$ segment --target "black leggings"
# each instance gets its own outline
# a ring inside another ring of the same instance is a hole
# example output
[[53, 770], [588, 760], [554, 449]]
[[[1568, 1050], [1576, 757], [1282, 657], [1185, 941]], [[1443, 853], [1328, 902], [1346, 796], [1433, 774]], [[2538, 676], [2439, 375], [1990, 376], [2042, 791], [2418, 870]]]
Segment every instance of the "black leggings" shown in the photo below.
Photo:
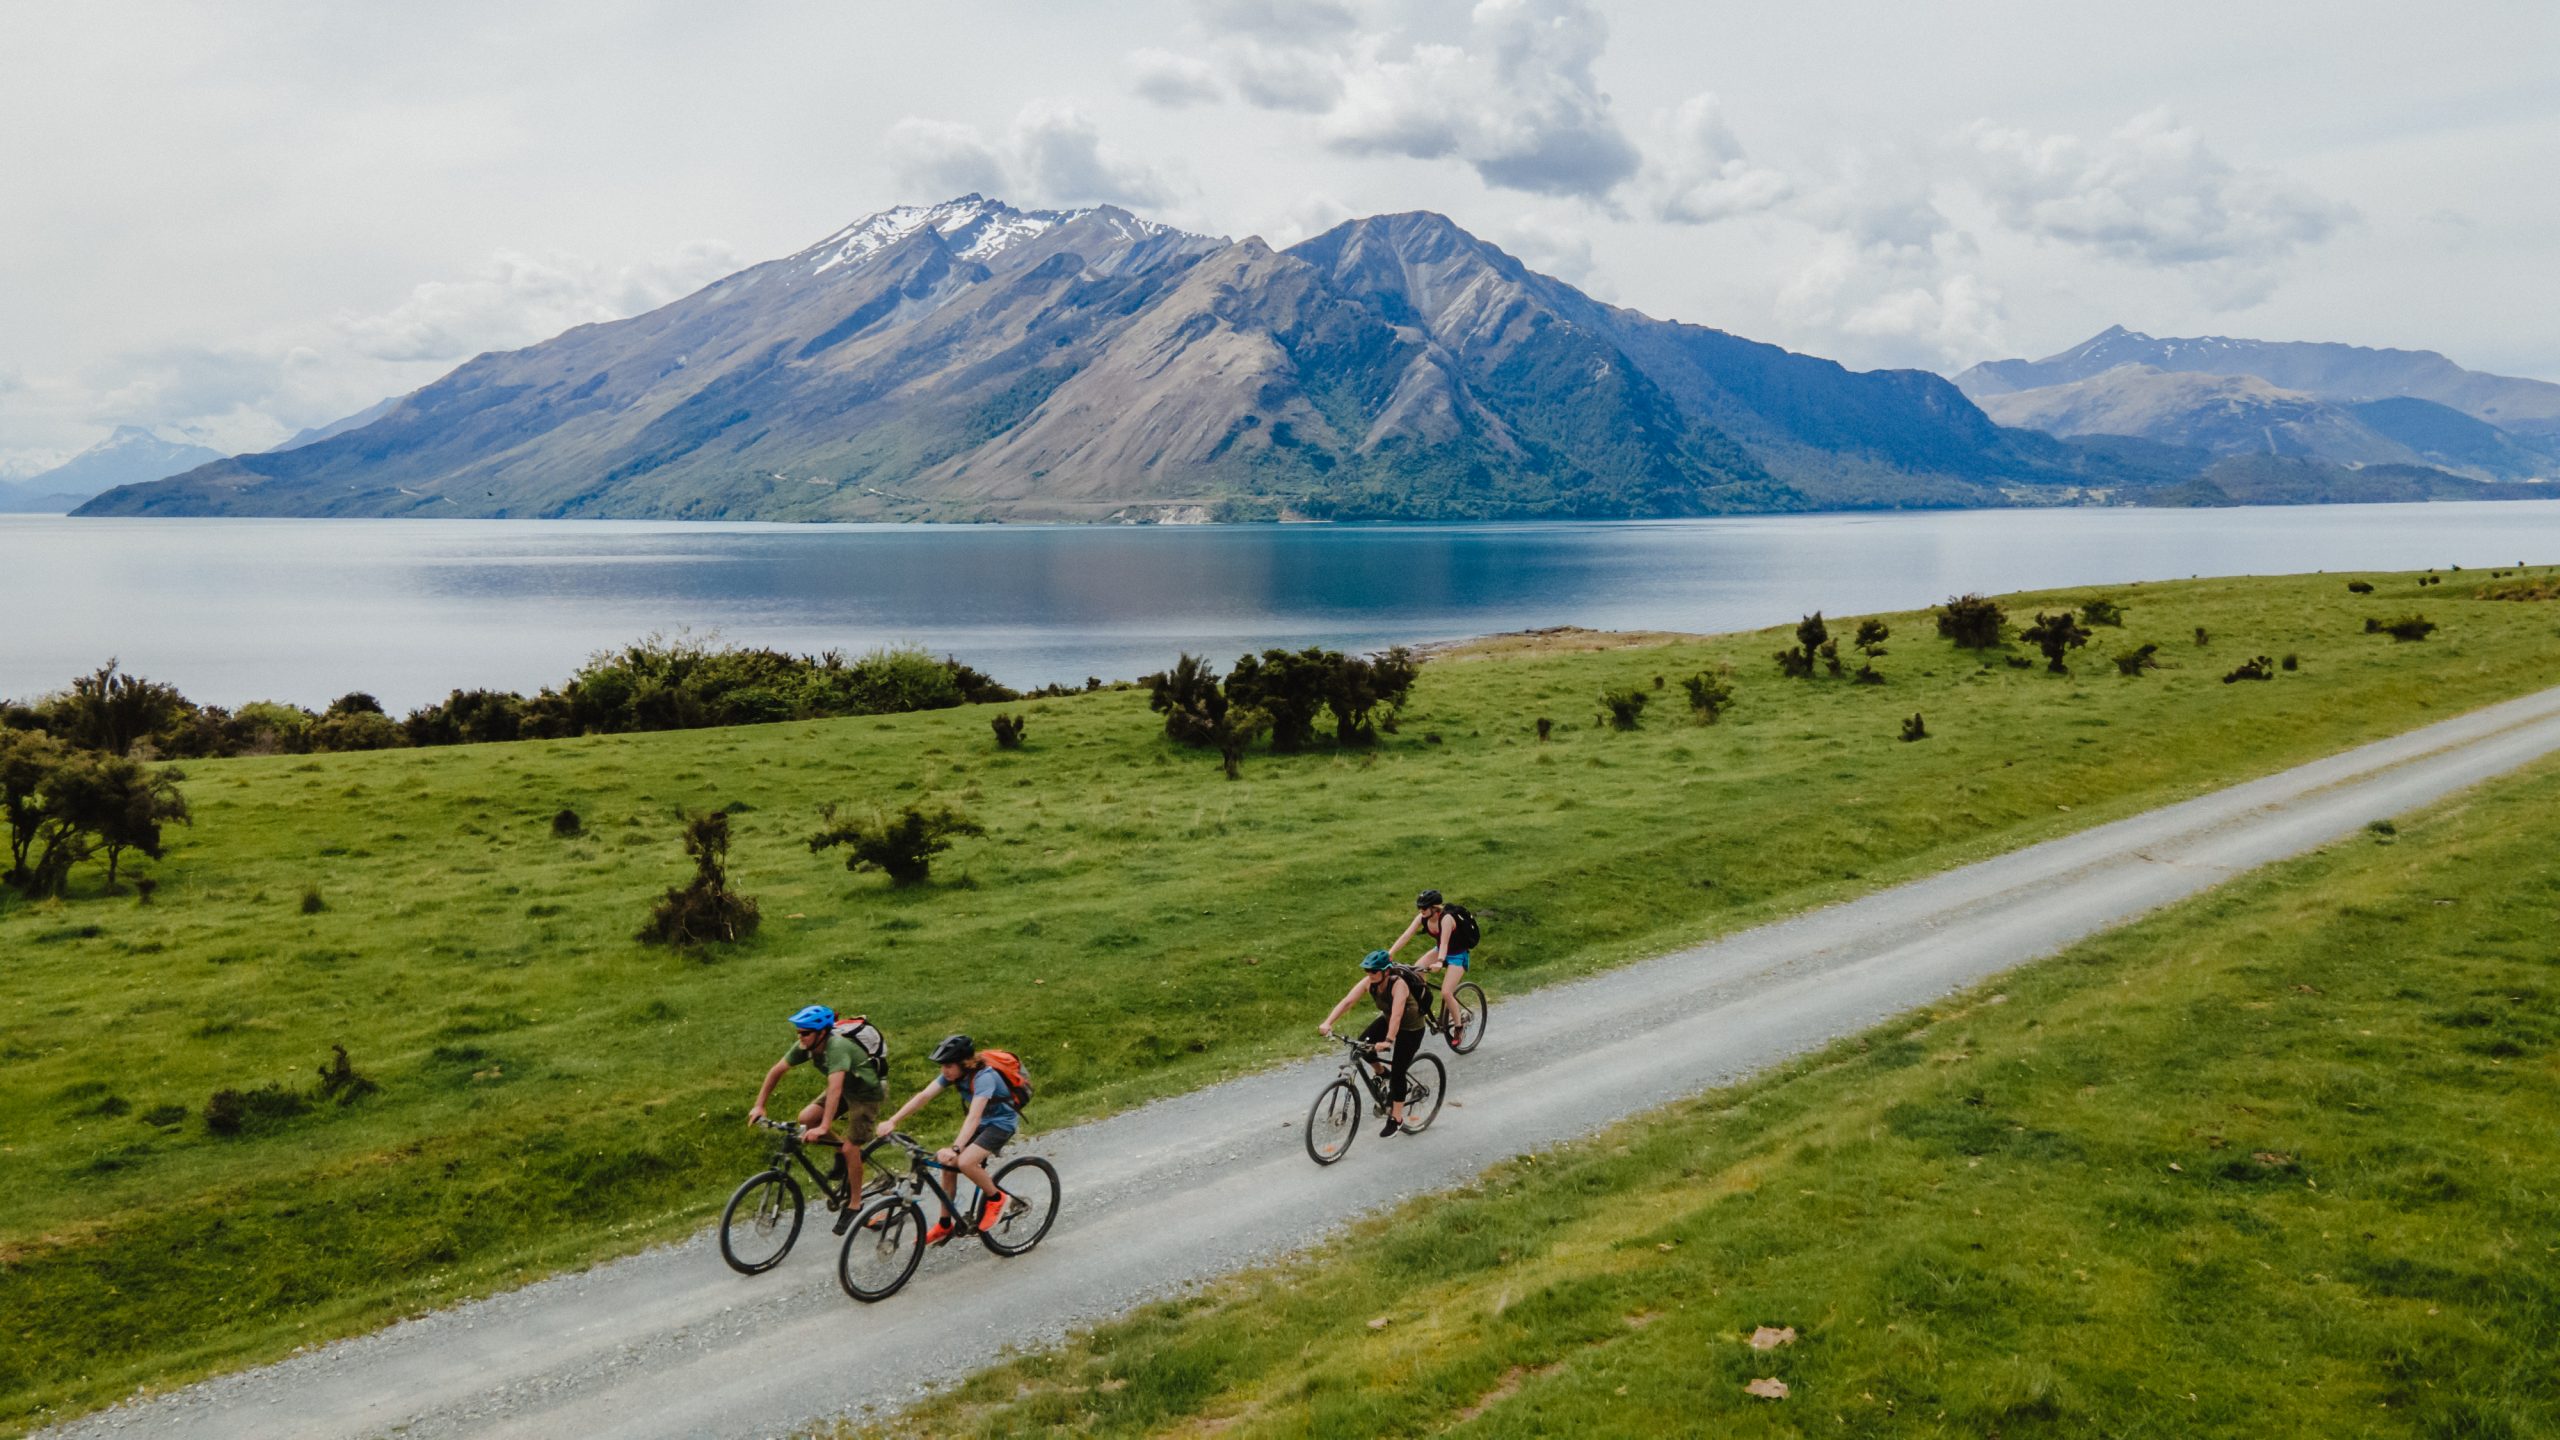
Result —
[[[1427, 1031], [1419, 1027], [1398, 1032], [1391, 1054], [1389, 1073], [1389, 1098], [1400, 1103], [1407, 1096], [1407, 1071], [1418, 1052]], [[1362, 1034], [1363, 1041], [1374, 1045], [1386, 1036], [1387, 1018], [1380, 1015]]]

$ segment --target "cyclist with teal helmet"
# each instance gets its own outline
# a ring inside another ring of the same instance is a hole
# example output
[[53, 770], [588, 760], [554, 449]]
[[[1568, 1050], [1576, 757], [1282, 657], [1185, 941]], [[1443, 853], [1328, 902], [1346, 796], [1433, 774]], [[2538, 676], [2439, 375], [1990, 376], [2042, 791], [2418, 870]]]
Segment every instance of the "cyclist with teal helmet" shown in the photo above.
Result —
[[1319, 1033], [1331, 1037], [1334, 1024], [1365, 995], [1377, 1006], [1380, 1014], [1361, 1035], [1361, 1042], [1373, 1050], [1392, 1034], [1389, 1068], [1389, 1113], [1380, 1137], [1392, 1136], [1402, 1129], [1408, 1070], [1427, 1032], [1418, 986], [1425, 982], [1409, 967], [1396, 965], [1385, 950], [1373, 950], [1362, 960], [1362, 975], [1319, 1026]]
[[[794, 1013], [788, 1021], [797, 1033], [790, 1049], [769, 1069], [748, 1115], [751, 1123], [765, 1119], [767, 1102], [792, 1067], [810, 1064], [823, 1079], [823, 1094], [803, 1108], [798, 1118], [805, 1141], [836, 1140], [848, 1197], [861, 1194], [865, 1168], [860, 1146], [868, 1139], [884, 1094], [867, 1052], [851, 1038], [836, 1033], [836, 1014], [830, 1007], [812, 1004]], [[838, 1118], [848, 1122], [841, 1138], [830, 1133]]]

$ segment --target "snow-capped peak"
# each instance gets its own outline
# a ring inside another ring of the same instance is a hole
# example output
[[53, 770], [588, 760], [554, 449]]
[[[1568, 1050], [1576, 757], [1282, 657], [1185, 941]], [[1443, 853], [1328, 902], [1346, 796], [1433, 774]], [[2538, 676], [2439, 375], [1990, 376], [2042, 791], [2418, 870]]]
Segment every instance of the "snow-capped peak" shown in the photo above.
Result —
[[841, 265], [857, 263], [928, 226], [940, 232], [959, 258], [982, 261], [1090, 211], [1086, 210], [1019, 210], [998, 201], [971, 194], [930, 206], [900, 206], [875, 214], [846, 228], [804, 253], [816, 259], [811, 274], [819, 274]]

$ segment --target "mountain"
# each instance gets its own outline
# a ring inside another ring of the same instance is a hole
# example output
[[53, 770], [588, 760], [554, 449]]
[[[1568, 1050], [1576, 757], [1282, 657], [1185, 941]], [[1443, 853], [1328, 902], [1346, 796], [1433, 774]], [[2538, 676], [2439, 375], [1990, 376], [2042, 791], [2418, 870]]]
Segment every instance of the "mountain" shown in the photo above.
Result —
[[1357, 219], [1286, 250], [1190, 234], [1115, 209], [1025, 211], [974, 195], [876, 214], [796, 254], [752, 267], [652, 312], [472, 360], [348, 432], [102, 496], [82, 513], [395, 515], [807, 519], [1496, 518], [1675, 515], [1858, 506], [1992, 504], [2069, 493], [2114, 474], [2107, 459], [2031, 432], [2001, 429], [1943, 378], [1912, 371], [1854, 373], [1830, 362], [1601, 304], [1430, 213]]
[[13, 482], [17, 493], [25, 497], [68, 497], [78, 502], [116, 487], [157, 480], [224, 458], [220, 452], [205, 446], [164, 440], [143, 426], [120, 425], [106, 438], [53, 469]]
[[2143, 365], [2161, 371], [2254, 376], [2280, 387], [2339, 404], [2402, 397], [2427, 400], [2518, 434], [2560, 434], [2560, 384], [2468, 371], [2437, 352], [2370, 348], [2331, 343], [2258, 341], [2223, 337], [2156, 338], [2116, 326], [2064, 352], [2035, 361], [2012, 359], [1979, 363], [1956, 377], [1956, 384], [1975, 399], [2086, 380], [2125, 365]]
[[2529, 479], [2560, 473], [2555, 455], [2451, 408], [2409, 396], [2337, 405], [2248, 376], [2165, 371], [2131, 362], [2083, 380], [1980, 397], [1979, 404], [1993, 420], [2062, 437], [2128, 436], [2216, 456], [2263, 454], [2312, 458], [2350, 467], [2370, 465], [2429, 466], [2478, 480]]
[[321, 426], [305, 428], [286, 440], [270, 448], [267, 453], [275, 453], [299, 448], [367, 425], [389, 413], [402, 397], [394, 396], [385, 398], [352, 414]]

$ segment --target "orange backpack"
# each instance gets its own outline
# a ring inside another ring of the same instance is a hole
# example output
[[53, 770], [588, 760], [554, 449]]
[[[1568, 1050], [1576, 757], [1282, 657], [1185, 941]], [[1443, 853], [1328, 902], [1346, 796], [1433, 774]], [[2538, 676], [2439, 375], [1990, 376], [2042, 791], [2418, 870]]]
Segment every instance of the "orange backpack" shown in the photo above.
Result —
[[1017, 1110], [1027, 1105], [1032, 1095], [1032, 1085], [1022, 1060], [1012, 1052], [996, 1049], [979, 1049], [975, 1056], [1007, 1081], [1011, 1091], [1011, 1102]]

